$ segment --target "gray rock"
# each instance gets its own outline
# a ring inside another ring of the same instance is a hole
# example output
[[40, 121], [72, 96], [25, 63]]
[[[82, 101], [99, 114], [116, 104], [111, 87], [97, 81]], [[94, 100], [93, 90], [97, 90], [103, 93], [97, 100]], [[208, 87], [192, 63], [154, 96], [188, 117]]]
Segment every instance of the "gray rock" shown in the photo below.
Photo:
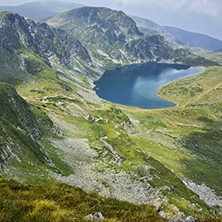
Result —
[[186, 220], [186, 221], [190, 222], [195, 221], [197, 220], [191, 216], [188, 216]]
[[103, 221], [105, 219], [101, 212], [98, 212], [90, 214], [83, 218], [90, 221]]
[[198, 220], [191, 216], [187, 216], [189, 217], [183, 217], [175, 219], [173, 219], [167, 222], [197, 222]]

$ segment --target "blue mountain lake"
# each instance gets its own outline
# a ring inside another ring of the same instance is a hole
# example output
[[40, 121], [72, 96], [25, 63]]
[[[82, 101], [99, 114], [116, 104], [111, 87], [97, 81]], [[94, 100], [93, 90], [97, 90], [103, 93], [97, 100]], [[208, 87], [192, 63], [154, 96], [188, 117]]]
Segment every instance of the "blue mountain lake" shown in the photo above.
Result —
[[151, 109], [172, 107], [177, 104], [164, 100], [157, 96], [157, 92], [160, 86], [173, 81], [201, 73], [205, 69], [198, 67], [192, 67], [184, 65], [170, 64], [149, 63], [147, 64], [140, 64], [125, 66], [121, 68], [116, 68], [115, 70], [107, 71], [104, 73], [100, 79], [94, 82], [96, 86], [94, 89], [99, 97], [111, 102], [124, 105], [142, 108], [147, 109]]

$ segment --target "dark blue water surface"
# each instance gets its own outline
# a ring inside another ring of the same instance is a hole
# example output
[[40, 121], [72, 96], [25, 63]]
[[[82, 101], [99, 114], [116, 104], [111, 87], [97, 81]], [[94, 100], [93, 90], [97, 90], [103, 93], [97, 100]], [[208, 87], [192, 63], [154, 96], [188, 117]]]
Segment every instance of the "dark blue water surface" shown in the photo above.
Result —
[[99, 80], [95, 81], [96, 86], [94, 89], [99, 97], [111, 102], [120, 104], [130, 106], [148, 109], [163, 108], [171, 107], [175, 106], [175, 104], [162, 99], [157, 96], [157, 92], [159, 87], [165, 84], [173, 81], [179, 79], [195, 75], [200, 73], [205, 69], [198, 67], [192, 67], [183, 65], [169, 64], [150, 63], [146, 64], [141, 64], [126, 66], [109, 71], [106, 71]]

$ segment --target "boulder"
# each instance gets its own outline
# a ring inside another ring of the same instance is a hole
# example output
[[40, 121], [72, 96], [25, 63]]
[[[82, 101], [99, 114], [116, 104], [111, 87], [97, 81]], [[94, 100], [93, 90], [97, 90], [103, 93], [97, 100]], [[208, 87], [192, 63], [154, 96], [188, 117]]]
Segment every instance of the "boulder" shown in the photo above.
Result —
[[105, 219], [101, 212], [95, 212], [97, 213], [93, 213], [88, 215], [83, 218], [90, 221], [103, 221]]

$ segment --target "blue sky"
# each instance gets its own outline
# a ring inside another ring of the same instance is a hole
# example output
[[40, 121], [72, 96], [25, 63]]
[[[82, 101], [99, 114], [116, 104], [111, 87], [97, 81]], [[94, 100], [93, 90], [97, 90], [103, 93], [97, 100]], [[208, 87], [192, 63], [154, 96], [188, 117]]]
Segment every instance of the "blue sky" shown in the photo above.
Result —
[[[166, 25], [173, 26], [184, 29], [190, 31], [206, 34], [211, 36], [222, 40], [222, 0], [59, 0], [62, 1], [69, 1], [87, 5], [96, 6], [104, 6], [119, 10], [123, 10], [125, 13], [142, 17], [150, 19], [157, 23], [161, 25]], [[39, 0], [0, 0], [0, 5], [18, 5], [27, 2], [33, 2]]]

